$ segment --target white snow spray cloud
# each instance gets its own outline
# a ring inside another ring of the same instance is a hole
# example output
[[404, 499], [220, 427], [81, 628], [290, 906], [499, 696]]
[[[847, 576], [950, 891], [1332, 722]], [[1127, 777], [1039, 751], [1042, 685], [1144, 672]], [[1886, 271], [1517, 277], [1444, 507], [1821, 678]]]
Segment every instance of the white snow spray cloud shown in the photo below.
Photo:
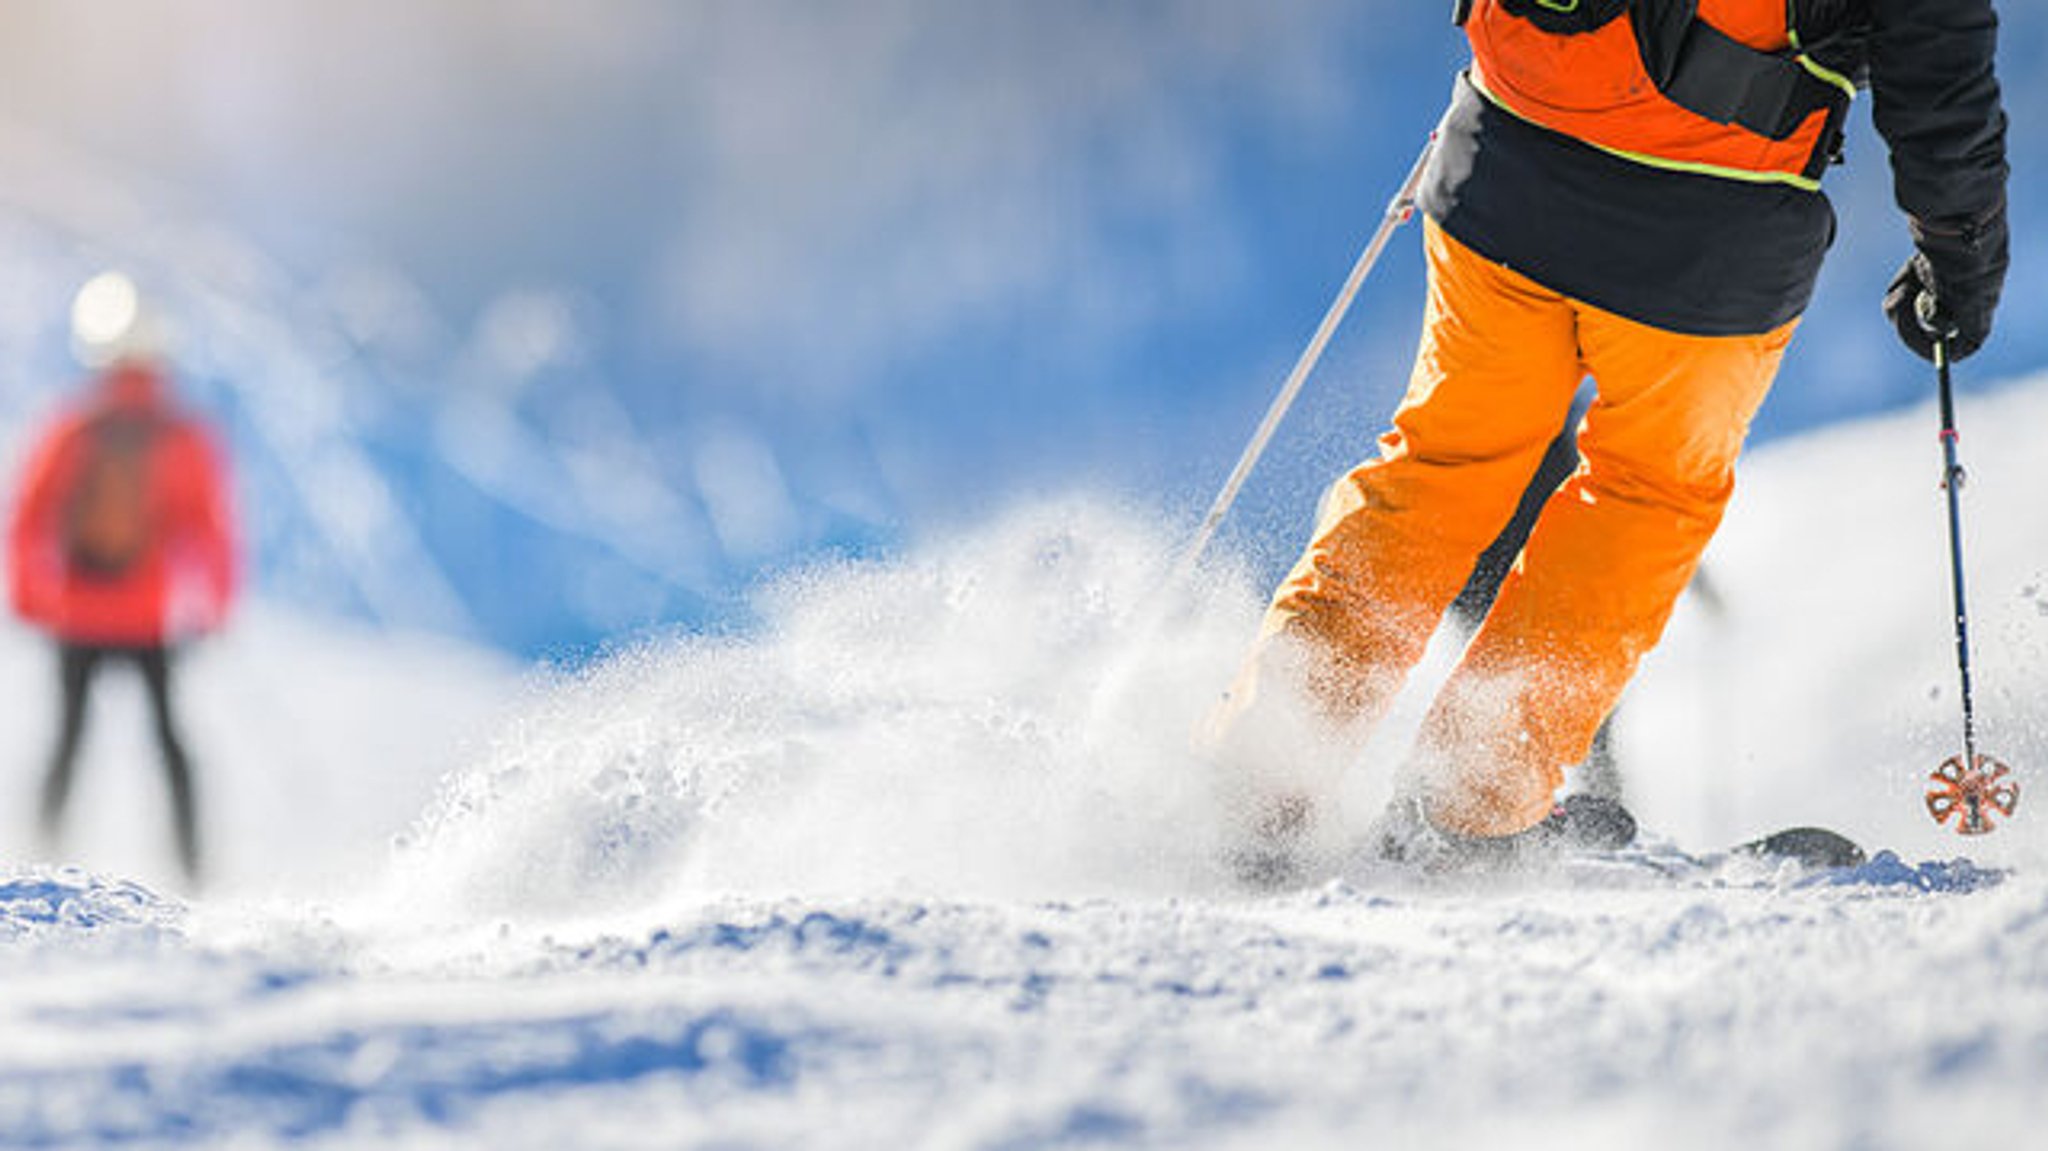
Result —
[[[1154, 517], [1076, 501], [1039, 506], [896, 560], [813, 571], [773, 589], [757, 636], [648, 645], [554, 686], [442, 795], [396, 859], [387, 891], [405, 923], [471, 919], [550, 920], [625, 912], [724, 893], [1050, 897], [1106, 892], [1182, 894], [1215, 890], [1216, 798], [1189, 739], [1230, 678], [1256, 623], [1263, 589], [1238, 572], [1211, 571], [1177, 603], [1159, 603], [1178, 539]], [[1954, 650], [1929, 409], [1852, 427], [1758, 455], [1708, 561], [1720, 607], [1689, 599], [1624, 701], [1617, 739], [1628, 798], [1652, 834], [1704, 849], [1791, 823], [1820, 822], [1915, 859], [1968, 856], [1991, 866], [2038, 865], [2048, 847], [2037, 774], [2048, 769], [2048, 590], [2035, 502], [2047, 465], [2027, 439], [2048, 413], [2048, 386], [1970, 397], [1975, 654], [1983, 744], [2012, 762], [2029, 790], [2020, 816], [1996, 835], [1965, 842], [1929, 821], [1920, 803], [1928, 770], [1955, 750]], [[1370, 817], [1457, 642], [1445, 633], [1344, 782], [1343, 821]], [[1147, 628], [1151, 609], [1165, 608], [1169, 625]]]
[[[1190, 735], [1225, 683], [1256, 620], [1258, 601], [1247, 581], [1219, 575], [1175, 605], [1160, 603], [1172, 544], [1155, 528], [1099, 506], [1065, 503], [1041, 507], [897, 561], [818, 570], [787, 580], [767, 596], [768, 623], [757, 637], [651, 643], [558, 683], [443, 795], [396, 857], [392, 890], [410, 914], [556, 917], [657, 905], [665, 898], [728, 892], [1028, 894], [1189, 889], [1208, 867], [1216, 833]], [[1150, 629], [1147, 614], [1162, 606], [1176, 613], [1166, 626]]]

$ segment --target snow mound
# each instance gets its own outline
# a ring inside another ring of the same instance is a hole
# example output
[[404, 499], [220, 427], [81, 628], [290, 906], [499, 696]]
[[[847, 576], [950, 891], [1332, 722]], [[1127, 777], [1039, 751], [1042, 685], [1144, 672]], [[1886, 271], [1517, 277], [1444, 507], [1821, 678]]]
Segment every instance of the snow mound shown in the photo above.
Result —
[[12, 944], [41, 943], [59, 939], [136, 933], [148, 936], [177, 932], [186, 916], [184, 906], [131, 881], [96, 876], [74, 868], [29, 868], [0, 873], [0, 940]]
[[2005, 870], [1982, 868], [1968, 858], [1939, 861], [1925, 861], [1915, 864], [1904, 861], [1894, 851], [1884, 850], [1861, 866], [1815, 877], [1814, 882], [1834, 886], [1900, 887], [1925, 892], [1964, 893], [1996, 885], [2008, 876]]

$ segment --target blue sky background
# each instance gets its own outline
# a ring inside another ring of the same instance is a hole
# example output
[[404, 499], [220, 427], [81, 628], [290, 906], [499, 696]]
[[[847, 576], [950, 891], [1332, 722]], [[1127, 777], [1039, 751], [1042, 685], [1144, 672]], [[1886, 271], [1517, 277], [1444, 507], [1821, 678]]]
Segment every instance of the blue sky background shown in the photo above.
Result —
[[[1401, 0], [1133, 3], [862, 3], [479, 0], [302, 7], [239, 0], [11, 1], [0, 18], [0, 429], [7, 458], [76, 376], [63, 327], [71, 292], [105, 266], [130, 270], [173, 325], [190, 395], [230, 426], [263, 590], [320, 609], [471, 635], [524, 655], [569, 655], [648, 627], [744, 627], [744, 590], [766, 573], [834, 554], [876, 554], [1056, 492], [1098, 491], [1192, 521], [1213, 494], [1438, 114], [1463, 48], [1439, 4]], [[1907, 246], [1865, 104], [1847, 168], [1830, 181], [1843, 231], [1806, 328], [1756, 429], [1761, 440], [1925, 398], [1927, 374], [1894, 344], [1875, 304]], [[1421, 309], [1413, 231], [1397, 241], [1230, 524], [1229, 540], [1276, 570], [1297, 544], [1320, 484], [1366, 449], [1403, 383]], [[2009, 3], [2001, 61], [2014, 128], [2016, 282], [2038, 281], [2044, 257], [2036, 226], [2048, 16]], [[2048, 363], [2048, 318], [2010, 307], [1967, 382], [1993, 381]]]

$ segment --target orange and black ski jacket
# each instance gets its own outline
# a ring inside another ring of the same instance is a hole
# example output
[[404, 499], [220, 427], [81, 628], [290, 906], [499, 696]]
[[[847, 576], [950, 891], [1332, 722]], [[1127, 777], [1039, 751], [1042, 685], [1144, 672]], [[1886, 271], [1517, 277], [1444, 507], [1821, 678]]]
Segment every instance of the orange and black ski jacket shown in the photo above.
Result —
[[1701, 335], [1749, 335], [1776, 328], [1804, 311], [1836, 223], [1818, 181], [1837, 153], [1847, 99], [1867, 76], [1878, 128], [1890, 147], [1899, 204], [1919, 221], [1984, 218], [2004, 204], [2004, 121], [1993, 66], [1997, 20], [1989, 0], [1471, 0], [1463, 20], [1474, 63], [1458, 80], [1420, 200], [1425, 210], [1464, 244], [1574, 298], [1668, 330]]

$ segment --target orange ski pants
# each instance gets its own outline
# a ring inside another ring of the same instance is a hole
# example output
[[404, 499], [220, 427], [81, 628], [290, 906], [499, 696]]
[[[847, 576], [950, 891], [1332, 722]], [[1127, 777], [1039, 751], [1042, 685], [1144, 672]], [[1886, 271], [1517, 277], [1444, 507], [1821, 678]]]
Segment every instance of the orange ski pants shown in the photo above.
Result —
[[1588, 374], [1598, 390], [1580, 428], [1581, 467], [1546, 503], [1522, 555], [1428, 714], [1410, 766], [1427, 817], [1446, 830], [1472, 835], [1504, 835], [1530, 827], [1548, 814], [1567, 767], [1579, 762], [1645, 653], [1656, 643], [1732, 495], [1733, 467], [1753, 416], [1775, 375], [1795, 324], [1754, 336], [1704, 337], [1674, 334], [1577, 302], [1470, 251], [1429, 222], [1425, 226], [1429, 287], [1425, 328], [1409, 388], [1373, 458], [1339, 480], [1324, 499], [1312, 541], [1268, 608], [1259, 649], [1284, 636], [1308, 658], [1248, 661], [1232, 699], [1257, 699], [1257, 677], [1284, 668], [1299, 678], [1320, 718], [1352, 730], [1383, 715], [1484, 549], [1504, 526]]

